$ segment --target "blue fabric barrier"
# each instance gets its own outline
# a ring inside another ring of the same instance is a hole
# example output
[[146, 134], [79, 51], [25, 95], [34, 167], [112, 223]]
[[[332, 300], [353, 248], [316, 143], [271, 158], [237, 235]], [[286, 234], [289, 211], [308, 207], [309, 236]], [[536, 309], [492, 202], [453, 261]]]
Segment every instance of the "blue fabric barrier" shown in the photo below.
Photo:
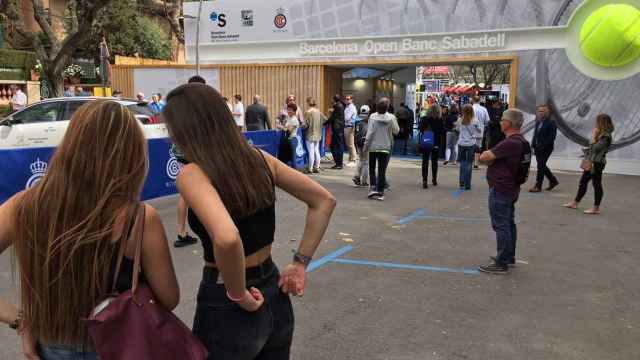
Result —
[[[47, 170], [49, 160], [55, 151], [55, 147], [44, 147], [40, 148], [0, 149], [0, 204], [16, 193], [34, 185], [43, 177]], [[170, 142], [165, 138], [148, 140], [149, 164], [149, 171], [141, 198], [145, 200], [170, 195], [177, 192], [175, 181], [180, 170], [181, 166], [170, 151]], [[277, 157], [280, 140], [280, 132], [276, 130], [258, 131], [246, 132], [245, 136], [251, 144]], [[301, 154], [296, 158], [297, 164], [304, 164], [307, 160], [305, 144]], [[298, 136], [303, 136], [301, 131]]]

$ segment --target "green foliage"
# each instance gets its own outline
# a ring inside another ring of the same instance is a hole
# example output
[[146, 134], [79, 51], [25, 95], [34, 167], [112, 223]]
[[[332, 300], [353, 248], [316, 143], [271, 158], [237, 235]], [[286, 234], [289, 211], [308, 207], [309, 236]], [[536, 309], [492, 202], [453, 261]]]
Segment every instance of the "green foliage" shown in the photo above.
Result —
[[23, 51], [4, 49], [0, 49], [0, 69], [5, 69], [0, 72], [0, 80], [30, 80], [30, 70], [34, 68], [37, 62], [35, 53]]
[[164, 59], [171, 59], [171, 43], [169, 37], [160, 26], [147, 17], [142, 15], [138, 8], [138, 0], [118, 0], [101, 10], [94, 25], [91, 36], [82, 46], [81, 56], [93, 58], [99, 61], [99, 45], [103, 35], [106, 35], [108, 45], [112, 56], [116, 55], [133, 56], [137, 54], [143, 58]]

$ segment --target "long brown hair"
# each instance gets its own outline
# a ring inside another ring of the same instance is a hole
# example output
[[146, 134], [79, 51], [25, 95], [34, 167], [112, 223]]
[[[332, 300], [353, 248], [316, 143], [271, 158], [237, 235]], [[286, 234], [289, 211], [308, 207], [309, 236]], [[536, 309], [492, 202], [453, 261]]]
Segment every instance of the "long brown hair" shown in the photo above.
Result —
[[187, 160], [196, 164], [204, 171], [219, 194], [225, 206], [233, 217], [244, 217], [273, 204], [275, 197], [270, 170], [258, 150], [252, 147], [238, 129], [220, 94], [212, 87], [200, 84], [185, 84], [171, 91], [167, 97], [167, 103], [162, 113], [172, 140], [182, 152]]
[[132, 219], [133, 210], [137, 204], [147, 171], [146, 140], [138, 122], [126, 108], [113, 101], [94, 101], [81, 106], [74, 114], [64, 137], [50, 161], [47, 173], [41, 181], [23, 194], [17, 206], [14, 244], [21, 282], [21, 304], [24, 314], [24, 324], [33, 336], [46, 343], [83, 344], [86, 340], [86, 331], [81, 321], [111, 290], [110, 267], [119, 241], [126, 237], [126, 232], [116, 233], [118, 228], [128, 228]]
[[472, 105], [468, 104], [467, 104], [463, 106], [462, 111], [462, 124], [466, 126], [471, 124], [472, 120], [473, 119], [475, 115], [474, 110]]
[[596, 120], [596, 126], [598, 130], [598, 141], [603, 135], [607, 134], [611, 135], [613, 132], [615, 128], [612, 121], [611, 117], [607, 114], [602, 113], [602, 114], [597, 115]]

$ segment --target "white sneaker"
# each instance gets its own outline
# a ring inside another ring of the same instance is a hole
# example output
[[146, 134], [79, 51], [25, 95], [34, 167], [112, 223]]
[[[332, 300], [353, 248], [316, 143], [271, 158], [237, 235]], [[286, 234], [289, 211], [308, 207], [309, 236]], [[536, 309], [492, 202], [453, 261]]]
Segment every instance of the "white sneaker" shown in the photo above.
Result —
[[369, 200], [370, 199], [373, 199], [375, 197], [379, 194], [377, 191], [370, 191], [368, 195]]
[[372, 199], [374, 199], [380, 201], [384, 201], [384, 195], [379, 194]]

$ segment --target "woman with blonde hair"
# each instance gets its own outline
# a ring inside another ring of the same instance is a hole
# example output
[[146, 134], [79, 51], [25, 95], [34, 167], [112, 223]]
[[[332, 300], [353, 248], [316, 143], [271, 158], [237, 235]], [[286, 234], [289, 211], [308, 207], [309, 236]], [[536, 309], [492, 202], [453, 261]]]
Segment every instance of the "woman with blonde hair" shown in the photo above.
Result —
[[585, 214], [595, 215], [600, 213], [600, 205], [604, 194], [602, 184], [602, 177], [606, 162], [606, 155], [613, 141], [612, 134], [614, 130], [614, 126], [611, 117], [606, 114], [599, 114], [596, 118], [596, 125], [592, 131], [589, 148], [585, 149], [585, 156], [581, 165], [583, 173], [579, 183], [578, 193], [573, 201], [564, 205], [564, 206], [571, 209], [577, 209], [579, 203], [587, 192], [588, 183], [592, 180], [595, 194], [594, 207], [584, 211]]
[[467, 104], [462, 107], [462, 117], [457, 127], [459, 135], [458, 144], [458, 161], [460, 164], [460, 174], [459, 178], [460, 184], [460, 189], [469, 190], [471, 189], [472, 174], [472, 169], [474, 158], [477, 137], [483, 132], [479, 122], [475, 117], [475, 114], [472, 105]]
[[[179, 290], [163, 226], [157, 213], [151, 206], [142, 204], [139, 200], [148, 168], [146, 140], [139, 124], [130, 111], [114, 101], [93, 101], [80, 107], [71, 120], [65, 135], [50, 161], [46, 176], [33, 187], [15, 195], [0, 207], [0, 253], [13, 244], [20, 281], [20, 309], [0, 298], [0, 320], [10, 324], [22, 337], [24, 354], [29, 359], [97, 359], [83, 321], [97, 305], [113, 292], [113, 283], [116, 278], [115, 291], [121, 293], [131, 288], [134, 269], [133, 258], [137, 244], [130, 242], [130, 231], [139, 216], [144, 223], [144, 231], [141, 242], [141, 265], [140, 282], [150, 286], [158, 303], [171, 311], [179, 302]], [[121, 250], [123, 255], [119, 273], [115, 274]]]

